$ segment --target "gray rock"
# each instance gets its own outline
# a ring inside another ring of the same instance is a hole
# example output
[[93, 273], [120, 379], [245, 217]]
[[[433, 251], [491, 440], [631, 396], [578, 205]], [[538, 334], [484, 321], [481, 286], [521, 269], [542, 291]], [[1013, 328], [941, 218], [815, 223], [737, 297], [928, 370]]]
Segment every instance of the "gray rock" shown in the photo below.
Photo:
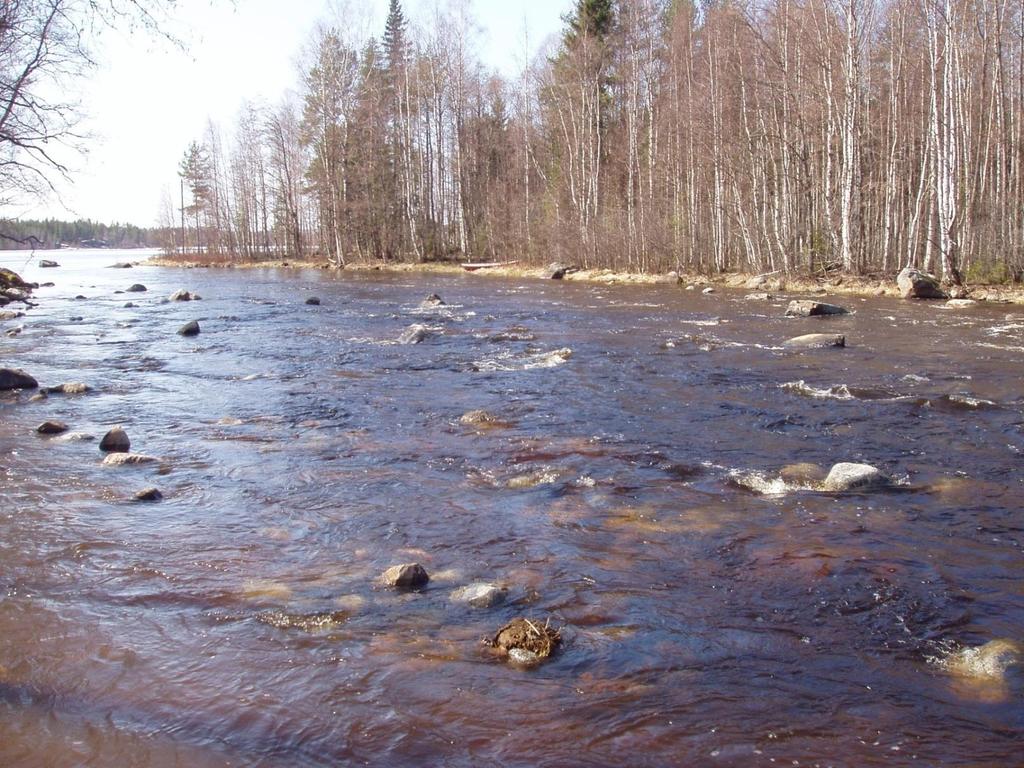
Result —
[[766, 301], [770, 302], [774, 299], [773, 295], [765, 292], [766, 293], [754, 293], [748, 294], [743, 298], [747, 301]]
[[849, 314], [849, 311], [843, 307], [837, 305], [807, 300], [795, 300], [790, 302], [785, 314], [788, 317], [802, 317]]
[[0, 368], [0, 390], [34, 389], [38, 387], [38, 382], [31, 376], [20, 369]]
[[193, 320], [182, 326], [177, 332], [180, 335], [188, 337], [195, 336], [199, 334], [201, 330], [198, 321]]
[[418, 563], [413, 563], [393, 566], [387, 569], [382, 576], [382, 580], [387, 586], [401, 588], [414, 588], [425, 585], [429, 580], [429, 575], [423, 566]]
[[129, 437], [121, 427], [115, 427], [106, 433], [100, 442], [99, 447], [101, 451], [115, 453], [127, 453], [130, 449], [131, 445]]
[[845, 336], [838, 334], [808, 334], [789, 339], [783, 343], [783, 347], [795, 349], [806, 349], [839, 347], [845, 347], [846, 343]]
[[466, 604], [476, 608], [489, 608], [503, 603], [507, 596], [507, 590], [493, 583], [475, 583], [454, 591], [451, 596], [452, 601]]
[[201, 300], [201, 297], [197, 294], [181, 289], [170, 294], [169, 301], [196, 301]]
[[56, 268], [60, 266], [57, 262], [50, 260], [45, 259], [41, 259], [37, 265], [41, 268]]
[[29, 398], [29, 402], [39, 402], [44, 401], [48, 399], [48, 393], [44, 390], [40, 390], [34, 394]]
[[5, 332], [5, 335], [12, 338], [17, 336], [21, 334], [24, 329], [24, 325], [20, 325], [9, 329]]
[[109, 268], [119, 269], [123, 269], [132, 268], [132, 264], [125, 262], [119, 262], [109, 266]]
[[127, 288], [125, 292], [134, 293], [138, 293], [145, 292], [148, 290], [145, 285], [139, 284], [134, 284]]
[[948, 300], [945, 306], [953, 308], [964, 308], [974, 306], [978, 303], [976, 300], [965, 298], [957, 298]]
[[937, 278], [931, 275], [912, 267], [905, 267], [897, 277], [897, 285], [903, 298], [926, 299], [948, 299], [949, 295], [942, 289]]
[[715, 289], [711, 286], [707, 286], [702, 290], [702, 294], [707, 295], [713, 294], [715, 293]]
[[429, 331], [425, 326], [418, 324], [414, 324], [405, 329], [398, 339], [398, 343], [403, 345], [418, 344], [425, 340], [429, 335]]
[[558, 280], [563, 279], [568, 272], [569, 268], [559, 263], [552, 263], [547, 268], [546, 273], [547, 279]]
[[317, 297], [308, 297], [305, 302], [306, 305], [314, 306], [318, 306], [321, 304], [321, 300]]
[[436, 293], [428, 296], [421, 303], [421, 307], [430, 307], [445, 306], [446, 302]]
[[141, 490], [134, 495], [134, 500], [142, 502], [152, 502], [161, 500], [163, 497], [162, 493], [156, 487]]
[[109, 454], [103, 459], [103, 464], [107, 466], [115, 466], [134, 465], [152, 463], [158, 461], [155, 457], [139, 454], [119, 452]]
[[123, 306], [123, 308], [135, 308], [138, 306], [132, 302], [128, 301], [130, 302], [126, 302]]
[[822, 485], [822, 490], [829, 492], [843, 492], [857, 490], [869, 490], [883, 488], [891, 484], [891, 480], [876, 468], [870, 465], [844, 462], [834, 465]]
[[0, 321], [5, 321], [10, 320], [17, 319], [24, 316], [24, 313], [20, 311], [14, 311], [7, 310], [3, 311], [0, 311]]
[[57, 421], [45, 421], [36, 428], [36, 432], [43, 435], [57, 435], [66, 432], [68, 428], [67, 424]]

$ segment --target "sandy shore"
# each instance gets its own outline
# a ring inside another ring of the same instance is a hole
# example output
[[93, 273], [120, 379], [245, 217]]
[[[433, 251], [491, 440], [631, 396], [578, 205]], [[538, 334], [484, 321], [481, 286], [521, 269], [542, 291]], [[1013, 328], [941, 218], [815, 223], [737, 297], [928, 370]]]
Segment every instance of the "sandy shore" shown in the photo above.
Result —
[[[729, 273], [713, 276], [674, 273], [656, 274], [621, 272], [605, 269], [572, 271], [565, 276], [564, 280], [611, 284], [677, 284], [688, 290], [701, 290], [718, 286], [761, 293], [789, 293], [900, 297], [894, 275], [888, 280], [848, 275], [825, 279], [778, 273], [763, 275]], [[343, 267], [345, 271], [354, 272], [374, 271], [405, 273], [457, 274], [524, 279], [548, 279], [548, 267], [521, 265], [496, 266], [467, 273], [458, 263], [352, 262]], [[298, 260], [260, 261], [256, 262], [222, 260], [192, 261], [166, 257], [157, 257], [144, 263], [151, 265], [184, 268], [290, 269], [334, 269], [324, 261]], [[988, 285], [970, 285], [967, 290], [971, 299], [990, 302], [1024, 304], [1024, 288], [1016, 286]]]

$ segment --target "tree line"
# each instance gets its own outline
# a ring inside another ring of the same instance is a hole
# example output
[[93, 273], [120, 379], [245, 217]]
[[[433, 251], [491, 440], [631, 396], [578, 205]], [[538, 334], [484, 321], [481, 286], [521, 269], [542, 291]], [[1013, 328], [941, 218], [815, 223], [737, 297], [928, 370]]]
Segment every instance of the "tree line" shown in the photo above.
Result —
[[948, 284], [973, 279], [1019, 279], [1024, 262], [1024, 3], [1009, 0], [576, 0], [557, 39], [515, 78], [502, 78], [482, 65], [473, 44], [474, 23], [463, 4], [455, 3], [421, 28], [412, 29], [398, 0], [393, 0], [380, 38], [355, 39], [344, 22], [317, 29], [296, 95], [271, 106], [248, 106], [228, 133], [215, 126], [189, 147], [181, 163], [181, 200], [168, 204], [163, 225], [177, 227], [177, 244], [240, 258], [318, 254], [339, 267], [351, 259], [554, 262], [633, 271], [890, 273], [910, 264], [938, 273]]
[[102, 247], [123, 248], [149, 247], [158, 241], [158, 232], [127, 224], [106, 224], [85, 219], [74, 221], [63, 221], [54, 219], [36, 220], [25, 219], [13, 220], [0, 220], [0, 229], [4, 233], [0, 238], [0, 250], [33, 248], [50, 249], [65, 246], [77, 247], [84, 244], [90, 248], [102, 243]]

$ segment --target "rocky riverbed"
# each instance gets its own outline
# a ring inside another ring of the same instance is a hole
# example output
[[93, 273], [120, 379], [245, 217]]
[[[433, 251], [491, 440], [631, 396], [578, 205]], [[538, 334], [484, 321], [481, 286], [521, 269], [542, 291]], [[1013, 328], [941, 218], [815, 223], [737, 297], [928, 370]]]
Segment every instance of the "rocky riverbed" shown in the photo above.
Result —
[[0, 367], [32, 378], [0, 396], [0, 764], [109, 765], [607, 765], [738, 765], [1013, 764], [1024, 737], [1022, 505], [1024, 314], [1012, 307], [798, 293], [723, 286], [708, 294], [673, 284], [636, 286], [454, 275], [104, 267], [140, 261], [133, 254], [60, 254], [58, 268], [1, 260], [40, 286], [22, 316], [2, 320]]

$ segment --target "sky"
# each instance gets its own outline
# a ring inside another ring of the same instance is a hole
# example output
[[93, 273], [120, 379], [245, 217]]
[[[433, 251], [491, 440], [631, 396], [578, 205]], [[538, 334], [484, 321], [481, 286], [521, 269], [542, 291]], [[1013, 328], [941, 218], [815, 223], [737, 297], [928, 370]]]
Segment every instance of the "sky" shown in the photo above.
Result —
[[[95, 47], [99, 67], [81, 83], [79, 96], [87, 114], [82, 127], [88, 134], [86, 155], [68, 157], [72, 182], [58, 184], [59, 194], [45, 201], [25, 203], [12, 213], [23, 218], [89, 218], [104, 222], [127, 222], [142, 226], [156, 226], [165, 196], [177, 190], [177, 166], [190, 141], [201, 139], [210, 119], [224, 131], [232, 127], [244, 101], [274, 103], [299, 84], [301, 54], [318, 22], [339, 23], [343, 29], [379, 36], [387, 10], [387, 0], [180, 0], [169, 29], [186, 43], [184, 50], [144, 32], [105, 31]], [[526, 47], [532, 56], [551, 35], [556, 34], [573, 0], [467, 0], [478, 26], [478, 50], [483, 64], [513, 77], [522, 69]], [[403, 0], [406, 17], [413, 25], [425, 25], [441, 0]]]

